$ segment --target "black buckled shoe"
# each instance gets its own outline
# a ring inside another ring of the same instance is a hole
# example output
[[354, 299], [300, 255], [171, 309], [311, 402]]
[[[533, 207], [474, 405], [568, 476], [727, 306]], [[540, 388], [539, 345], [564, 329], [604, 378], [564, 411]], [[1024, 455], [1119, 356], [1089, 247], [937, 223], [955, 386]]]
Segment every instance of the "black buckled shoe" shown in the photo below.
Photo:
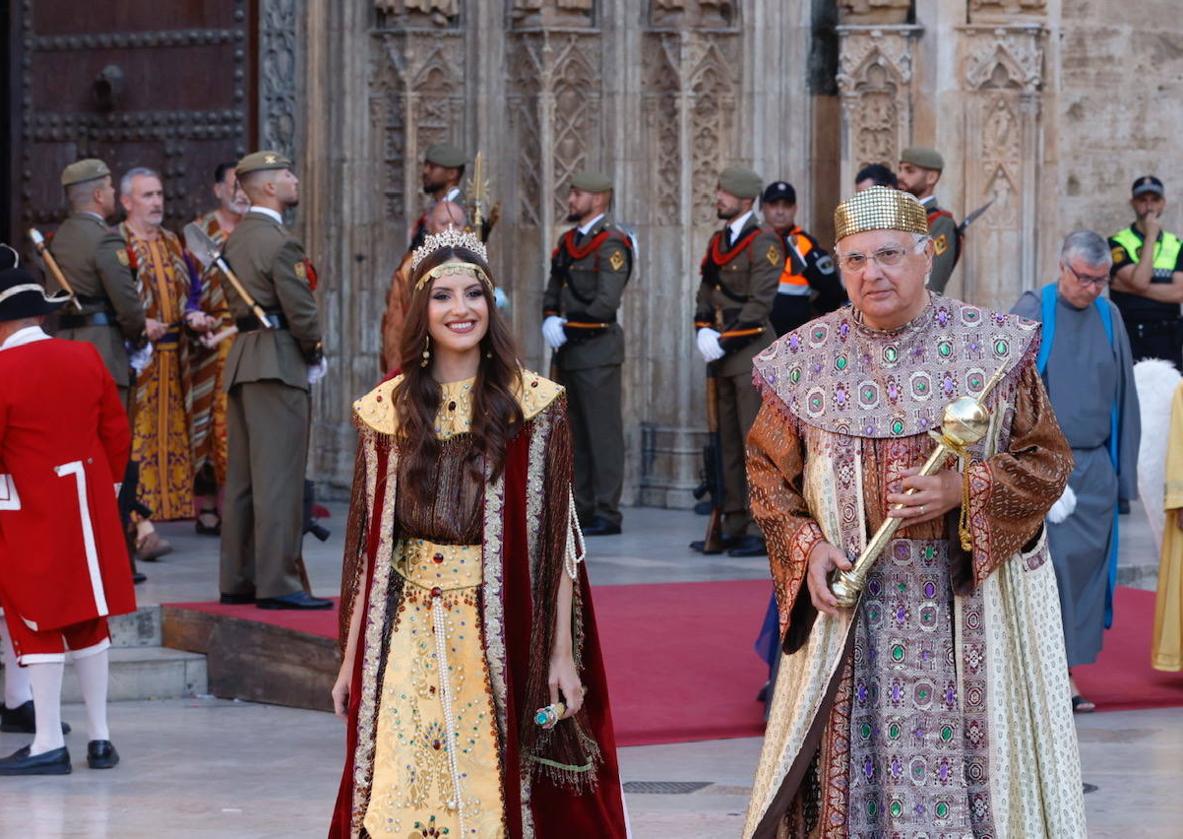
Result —
[[87, 762], [90, 769], [107, 769], [115, 767], [120, 761], [118, 752], [109, 740], [93, 740], [88, 743], [87, 752]]
[[735, 541], [731, 547], [727, 550], [727, 554], [732, 557], [753, 557], [767, 555], [767, 549], [764, 541], [760, 536], [752, 535], [747, 535]]
[[256, 602], [256, 594], [252, 591], [244, 594], [234, 593], [221, 593], [219, 601], [221, 605], [250, 605]]
[[272, 598], [258, 598], [255, 602], [257, 607], [261, 609], [278, 610], [284, 609], [289, 610], [311, 610], [330, 609], [333, 605], [331, 600], [313, 597], [302, 590], [291, 594]]
[[721, 535], [717, 548], [711, 550], [707, 550], [705, 540], [698, 540], [692, 541], [689, 545], [690, 549], [706, 555], [717, 555], [725, 552], [735, 545], [737, 540], [732, 537]]
[[31, 755], [29, 746], [25, 746], [5, 758], [0, 759], [0, 776], [43, 775], [63, 775], [72, 773], [71, 759], [65, 746], [36, 755]]
[[[10, 709], [0, 703], [0, 732], [9, 733], [23, 733], [36, 734], [35, 709], [33, 700], [29, 700], [19, 706]], [[62, 734], [70, 734], [71, 728], [67, 722], [61, 722]]]

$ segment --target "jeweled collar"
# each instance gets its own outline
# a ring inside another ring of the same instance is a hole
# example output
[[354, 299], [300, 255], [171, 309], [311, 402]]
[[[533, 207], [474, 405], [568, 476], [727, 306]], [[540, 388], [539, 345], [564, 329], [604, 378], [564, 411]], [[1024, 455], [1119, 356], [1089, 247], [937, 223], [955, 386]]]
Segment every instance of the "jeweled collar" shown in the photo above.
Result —
[[980, 393], [998, 367], [1012, 367], [1024, 356], [1039, 330], [1038, 324], [933, 294], [928, 307], [914, 320], [892, 332], [877, 331], [857, 321], [851, 309], [842, 309], [817, 319], [782, 337], [754, 359], [754, 377], [765, 397], [778, 399], [789, 413], [807, 424], [835, 433], [874, 438], [904, 437], [926, 432], [939, 424], [945, 405], [956, 397]]

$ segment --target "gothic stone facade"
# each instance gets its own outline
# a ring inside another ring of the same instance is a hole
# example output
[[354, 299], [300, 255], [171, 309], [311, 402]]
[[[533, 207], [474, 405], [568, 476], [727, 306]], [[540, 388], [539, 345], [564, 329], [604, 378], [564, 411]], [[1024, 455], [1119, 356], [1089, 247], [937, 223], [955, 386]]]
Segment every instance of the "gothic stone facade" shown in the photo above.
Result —
[[716, 172], [731, 160], [753, 165], [766, 179], [789, 178], [799, 190], [800, 221], [828, 244], [833, 204], [851, 191], [854, 172], [866, 162], [894, 162], [910, 142], [937, 146], [948, 163], [937, 196], [960, 217], [989, 200], [995, 203], [974, 227], [949, 292], [974, 302], [1008, 308], [1022, 291], [1052, 278], [1060, 238], [1081, 225], [1110, 232], [1128, 221], [1128, 184], [1138, 173], [1156, 172], [1171, 186], [1180, 182], [1183, 139], [1175, 130], [1183, 56], [1176, 48], [1183, 30], [1171, 0], [1094, 0], [1087, 10], [1043, 0], [519, 0], [311, 0], [306, 4], [271, 2], [279, 26], [262, 52], [265, 133], [293, 138], [305, 182], [299, 223], [321, 272], [331, 374], [317, 390], [313, 471], [320, 481], [343, 487], [352, 465], [351, 401], [377, 381], [378, 321], [387, 286], [422, 205], [418, 172], [426, 145], [442, 139], [485, 153], [502, 217], [490, 243], [493, 267], [512, 300], [512, 319], [528, 366], [543, 369], [539, 306], [552, 244], [563, 229], [566, 188], [573, 172], [586, 165], [609, 171], [616, 181], [614, 215], [637, 232], [640, 256], [621, 316], [627, 339], [628, 501], [685, 507], [698, 480], [703, 412], [703, 366], [694, 349], [690, 319], [699, 259], [715, 221], [712, 198]]

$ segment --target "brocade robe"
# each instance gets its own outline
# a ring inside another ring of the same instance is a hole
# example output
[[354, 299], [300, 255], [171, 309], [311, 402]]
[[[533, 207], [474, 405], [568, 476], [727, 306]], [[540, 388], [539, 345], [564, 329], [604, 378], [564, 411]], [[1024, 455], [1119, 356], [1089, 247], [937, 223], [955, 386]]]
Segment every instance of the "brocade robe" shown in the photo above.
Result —
[[[395, 391], [403, 377], [388, 380], [354, 404], [360, 440], [347, 533], [341, 616], [344, 639], [353, 608], [364, 609], [351, 685], [346, 761], [329, 837], [408, 835], [522, 839], [622, 839], [627, 833], [607, 692], [586, 573], [568, 557], [572, 455], [563, 388], [524, 370], [517, 398], [525, 420], [508, 444], [501, 476], [474, 478], [468, 470], [472, 397], [467, 383], [444, 385], [436, 427], [440, 450], [426, 502], [410, 503], [399, 488], [408, 477], [399, 456]], [[588, 699], [580, 713], [545, 732], [533, 722], [533, 712], [549, 703], [547, 678], [559, 580], [575, 568], [572, 623], [574, 655]]]
[[[765, 534], [778, 602], [784, 651], [744, 836], [766, 837], [1056, 837], [1085, 835], [1080, 780], [1054, 576], [1041, 531], [1044, 514], [1062, 490], [1072, 463], [1034, 364], [1038, 341], [1036, 325], [934, 295], [931, 304], [915, 321], [891, 333], [869, 329], [851, 309], [829, 314], [785, 336], [755, 359], [755, 377], [765, 399], [747, 443], [753, 513]], [[809, 551], [823, 539], [854, 559], [887, 516], [886, 494], [899, 491], [904, 470], [920, 466], [935, 446], [927, 432], [938, 425], [944, 405], [958, 396], [977, 396], [1000, 367], [1009, 371], [984, 401], [993, 419], [985, 440], [970, 449], [968, 522], [973, 550], [960, 549], [957, 509], [944, 518], [899, 529], [877, 561], [858, 605], [834, 618], [814, 610], [805, 580]]]
[[140, 465], [139, 500], [152, 511], [151, 518], [160, 521], [191, 518], [193, 514], [193, 463], [189, 422], [188, 355], [190, 337], [184, 324], [184, 314], [197, 308], [197, 301], [191, 298], [195, 287], [196, 273], [178, 237], [164, 228], [155, 239], [143, 239], [135, 236], [125, 223], [118, 227], [134, 256], [146, 317], [164, 323], [167, 333], [152, 344], [153, 352], [148, 366], [138, 374], [132, 415], [133, 459]]

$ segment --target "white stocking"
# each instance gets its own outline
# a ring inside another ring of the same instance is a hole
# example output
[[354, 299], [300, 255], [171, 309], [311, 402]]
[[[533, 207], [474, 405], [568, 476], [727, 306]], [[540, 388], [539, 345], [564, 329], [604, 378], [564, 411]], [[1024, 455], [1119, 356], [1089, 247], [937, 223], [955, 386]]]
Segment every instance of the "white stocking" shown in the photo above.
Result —
[[14, 649], [6, 628], [2, 627], [2, 621], [0, 621], [0, 633], [3, 637], [4, 691], [4, 705], [10, 709], [18, 708], [33, 697], [28, 670], [18, 665]]
[[64, 662], [30, 663], [27, 667], [35, 706], [36, 731], [30, 751], [34, 755], [60, 748], [65, 744], [61, 728], [61, 690], [64, 666]]
[[108, 679], [109, 673], [108, 668], [109, 654], [107, 648], [99, 652], [75, 658], [74, 666], [78, 675], [88, 718], [90, 740], [110, 740], [107, 715]]

